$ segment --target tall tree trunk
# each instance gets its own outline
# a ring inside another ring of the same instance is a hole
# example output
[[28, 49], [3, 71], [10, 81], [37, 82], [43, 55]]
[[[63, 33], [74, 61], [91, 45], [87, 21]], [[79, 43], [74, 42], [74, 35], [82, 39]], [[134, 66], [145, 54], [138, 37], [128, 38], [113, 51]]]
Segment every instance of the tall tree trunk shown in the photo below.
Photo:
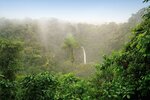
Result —
[[75, 60], [74, 54], [74, 50], [75, 49], [71, 48], [71, 56], [70, 54], [71, 58], [70, 56], [71, 60], [72, 64], [73, 64]]

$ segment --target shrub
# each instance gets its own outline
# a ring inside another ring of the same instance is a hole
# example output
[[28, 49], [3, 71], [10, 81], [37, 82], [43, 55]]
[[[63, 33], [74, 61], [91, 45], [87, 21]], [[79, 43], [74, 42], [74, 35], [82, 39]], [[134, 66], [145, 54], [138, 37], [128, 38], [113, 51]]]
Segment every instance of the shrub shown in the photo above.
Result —
[[51, 74], [47, 72], [43, 73], [41, 73], [36, 75], [30, 76], [25, 77], [22, 82], [21, 84], [22, 94], [22, 98], [20, 99], [25, 100], [53, 100], [54, 98], [55, 93], [56, 91], [57, 83], [58, 83], [55, 77]]

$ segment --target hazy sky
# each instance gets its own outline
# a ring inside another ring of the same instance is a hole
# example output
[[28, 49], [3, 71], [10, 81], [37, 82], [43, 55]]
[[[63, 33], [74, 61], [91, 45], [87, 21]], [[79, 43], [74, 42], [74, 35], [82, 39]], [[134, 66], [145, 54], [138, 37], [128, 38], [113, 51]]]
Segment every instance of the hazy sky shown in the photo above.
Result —
[[0, 17], [13, 18], [21, 18], [21, 19], [26, 17], [35, 18], [50, 18], [52, 17], [67, 21], [79, 22], [98, 23], [114, 21], [115, 22], [125, 22], [131, 15], [131, 14], [135, 13], [140, 9], [147, 6], [149, 4], [143, 3], [141, 2], [144, 0], [0, 0]]

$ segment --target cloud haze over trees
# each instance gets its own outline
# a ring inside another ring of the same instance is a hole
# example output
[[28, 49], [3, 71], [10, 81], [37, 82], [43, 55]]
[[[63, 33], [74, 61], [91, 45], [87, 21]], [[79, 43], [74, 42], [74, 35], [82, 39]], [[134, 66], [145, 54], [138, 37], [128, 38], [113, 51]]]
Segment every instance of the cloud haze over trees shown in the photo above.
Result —
[[[34, 19], [30, 18], [20, 19], [11, 19], [3, 17], [0, 18], [0, 100], [144, 100], [150, 97], [149, 95], [150, 89], [150, 61], [149, 63], [150, 55], [150, 7], [141, 9], [130, 17], [127, 22], [118, 23], [112, 22], [100, 24], [78, 23], [63, 21], [56, 18], [44, 19]], [[149, 0], [144, 0], [145, 3], [149, 3]]]

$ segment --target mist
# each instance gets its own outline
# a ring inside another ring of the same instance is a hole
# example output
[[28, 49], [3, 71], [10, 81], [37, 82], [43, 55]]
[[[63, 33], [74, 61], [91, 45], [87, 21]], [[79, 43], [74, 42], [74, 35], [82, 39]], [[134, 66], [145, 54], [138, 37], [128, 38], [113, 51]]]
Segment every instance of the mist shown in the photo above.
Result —
[[150, 8], [149, 4], [150, 0], [0, 0], [0, 100], [144, 100], [150, 97], [150, 66], [150, 20]]
[[[130, 40], [129, 36], [131, 36], [130, 31], [137, 24], [142, 21], [141, 17], [144, 13], [144, 9], [140, 9], [136, 14], [134, 14], [130, 17], [127, 22], [121, 23], [110, 22], [96, 25], [96, 24], [81, 23], [77, 23], [69, 22], [61, 20], [54, 18], [47, 19], [43, 18], [39, 19], [33, 19], [29, 18], [23, 19], [16, 19], [0, 18], [0, 29], [1, 37], [9, 39], [16, 39], [24, 43], [24, 47], [23, 64], [25, 73], [31, 73], [31, 71], [35, 73], [48, 70], [50, 71], [66, 73], [72, 72], [79, 76], [86, 77], [92, 75], [95, 71], [93, 64], [98, 62], [102, 62], [103, 56], [111, 54], [111, 53], [119, 50]], [[65, 50], [63, 45], [69, 45]], [[73, 36], [68, 39], [69, 34]], [[39, 70], [35, 70], [36, 67]], [[71, 50], [73, 50], [71, 54]]]

